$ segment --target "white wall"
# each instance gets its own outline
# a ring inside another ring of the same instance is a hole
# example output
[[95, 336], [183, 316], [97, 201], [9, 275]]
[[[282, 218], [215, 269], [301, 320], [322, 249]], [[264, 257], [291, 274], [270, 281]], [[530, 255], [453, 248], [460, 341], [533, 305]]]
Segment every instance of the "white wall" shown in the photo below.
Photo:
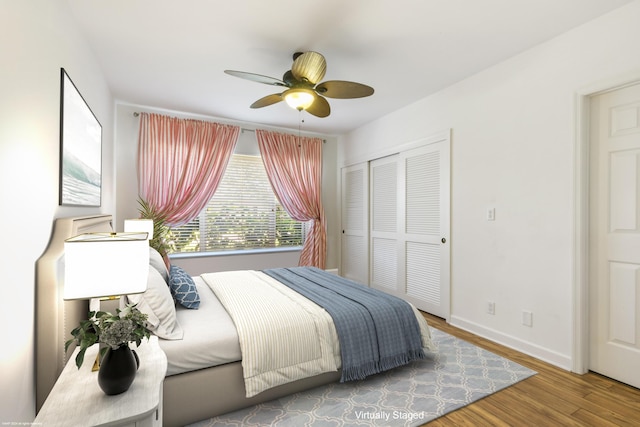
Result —
[[[113, 165], [113, 100], [98, 65], [78, 32], [64, 0], [36, 0], [22, 1], [0, 0], [0, 51], [2, 59], [0, 70], [0, 204], [0, 223], [3, 227], [0, 254], [3, 278], [0, 285], [5, 303], [0, 313], [0, 418], [0, 423], [32, 422], [35, 415], [34, 362], [34, 280], [35, 262], [47, 246], [54, 218], [112, 211], [114, 206]], [[103, 126], [103, 187], [102, 208], [58, 207], [60, 67], [65, 69]]]
[[[117, 195], [116, 228], [122, 231], [124, 218], [138, 218], [136, 160], [136, 155], [139, 127], [139, 118], [134, 116], [134, 112], [146, 112], [162, 114], [169, 116], [211, 121], [238, 125], [246, 129], [254, 129], [259, 128], [291, 133], [295, 131], [284, 129], [269, 128], [253, 123], [241, 123], [219, 118], [196, 115], [185, 112], [169, 111], [121, 103], [116, 103], [116, 135]], [[327, 269], [335, 269], [338, 265], [340, 231], [339, 227], [337, 176], [337, 138], [323, 135], [310, 135], [325, 139], [323, 146], [323, 175], [322, 179], [323, 201], [327, 223]], [[172, 262], [182, 267], [192, 275], [221, 270], [252, 269], [292, 266], [298, 265], [299, 252], [276, 252], [275, 253], [244, 255], [230, 255], [209, 257], [203, 256], [191, 258], [172, 258]]]
[[[640, 79], [640, 56], [637, 51], [640, 37], [640, 1], [613, 12], [365, 126], [339, 139], [339, 161], [341, 165], [368, 158], [393, 146], [426, 137], [447, 128], [452, 128], [452, 196], [451, 249], [452, 323], [570, 369], [572, 356], [573, 297], [574, 175], [576, 92], [600, 82], [634, 74]], [[533, 311], [533, 327], [522, 326], [522, 310]], [[485, 220], [487, 207], [495, 207], [496, 219], [493, 223]], [[487, 301], [495, 301], [495, 315], [486, 314]]]

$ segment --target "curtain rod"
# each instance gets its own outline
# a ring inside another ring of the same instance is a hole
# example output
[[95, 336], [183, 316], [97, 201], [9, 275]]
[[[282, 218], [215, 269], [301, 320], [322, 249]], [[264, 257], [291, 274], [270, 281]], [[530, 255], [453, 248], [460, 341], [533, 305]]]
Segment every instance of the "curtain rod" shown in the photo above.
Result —
[[[241, 132], [255, 132], [255, 129], [242, 128], [242, 127], [240, 128]], [[140, 113], [138, 112], [133, 112], [133, 116], [135, 117], [139, 117]], [[322, 139], [323, 143], [326, 143], [326, 139]]]
[[[255, 132], [255, 129], [240, 128], [242, 132], [248, 131], [249, 132]], [[139, 117], [141, 113], [134, 111], [133, 114], [134, 117]]]

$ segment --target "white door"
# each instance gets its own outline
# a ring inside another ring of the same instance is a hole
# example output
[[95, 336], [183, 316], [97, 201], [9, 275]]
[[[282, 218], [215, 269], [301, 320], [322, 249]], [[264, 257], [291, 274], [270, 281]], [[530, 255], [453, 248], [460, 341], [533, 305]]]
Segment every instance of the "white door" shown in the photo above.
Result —
[[370, 161], [370, 269], [371, 287], [396, 295], [401, 296], [401, 289], [399, 285], [403, 279], [399, 277], [398, 218], [399, 204], [403, 198], [399, 193], [398, 160], [398, 154]]
[[447, 139], [400, 153], [399, 172], [401, 187], [399, 193], [403, 197], [399, 207], [399, 237], [400, 249], [399, 270], [403, 286], [402, 292], [403, 297], [420, 309], [448, 320], [450, 314], [450, 143]]
[[368, 164], [367, 162], [341, 169], [341, 204], [342, 208], [341, 217], [342, 228], [341, 249], [341, 258], [340, 275], [363, 284], [369, 284], [368, 269], [368, 203]]
[[589, 369], [640, 388], [640, 84], [600, 95], [591, 99], [590, 164], [590, 291], [590, 344]]

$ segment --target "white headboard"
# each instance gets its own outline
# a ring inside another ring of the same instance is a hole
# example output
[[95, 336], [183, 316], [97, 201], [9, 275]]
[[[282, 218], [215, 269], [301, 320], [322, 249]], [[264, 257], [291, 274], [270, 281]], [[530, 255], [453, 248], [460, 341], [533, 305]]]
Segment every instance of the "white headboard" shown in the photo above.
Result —
[[71, 338], [70, 331], [78, 325], [80, 321], [87, 318], [88, 310], [88, 301], [64, 301], [62, 297], [63, 293], [64, 253], [64, 240], [82, 233], [95, 232], [113, 232], [112, 215], [94, 215], [55, 219], [51, 239], [47, 248], [41, 257], [36, 261], [36, 273], [35, 348], [36, 356], [35, 360], [36, 392], [36, 412], [38, 412], [52, 388], [67, 360], [64, 350], [64, 342]]

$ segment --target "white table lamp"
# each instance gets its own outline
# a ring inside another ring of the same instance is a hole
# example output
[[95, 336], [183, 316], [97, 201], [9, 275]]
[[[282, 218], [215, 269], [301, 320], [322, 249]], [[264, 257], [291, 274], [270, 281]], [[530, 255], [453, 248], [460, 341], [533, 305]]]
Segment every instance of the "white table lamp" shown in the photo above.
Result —
[[64, 243], [65, 257], [65, 272], [63, 296], [65, 300], [97, 298], [129, 294], [141, 293], [145, 291], [147, 287], [149, 260], [148, 233], [89, 233], [80, 235], [67, 239]]

